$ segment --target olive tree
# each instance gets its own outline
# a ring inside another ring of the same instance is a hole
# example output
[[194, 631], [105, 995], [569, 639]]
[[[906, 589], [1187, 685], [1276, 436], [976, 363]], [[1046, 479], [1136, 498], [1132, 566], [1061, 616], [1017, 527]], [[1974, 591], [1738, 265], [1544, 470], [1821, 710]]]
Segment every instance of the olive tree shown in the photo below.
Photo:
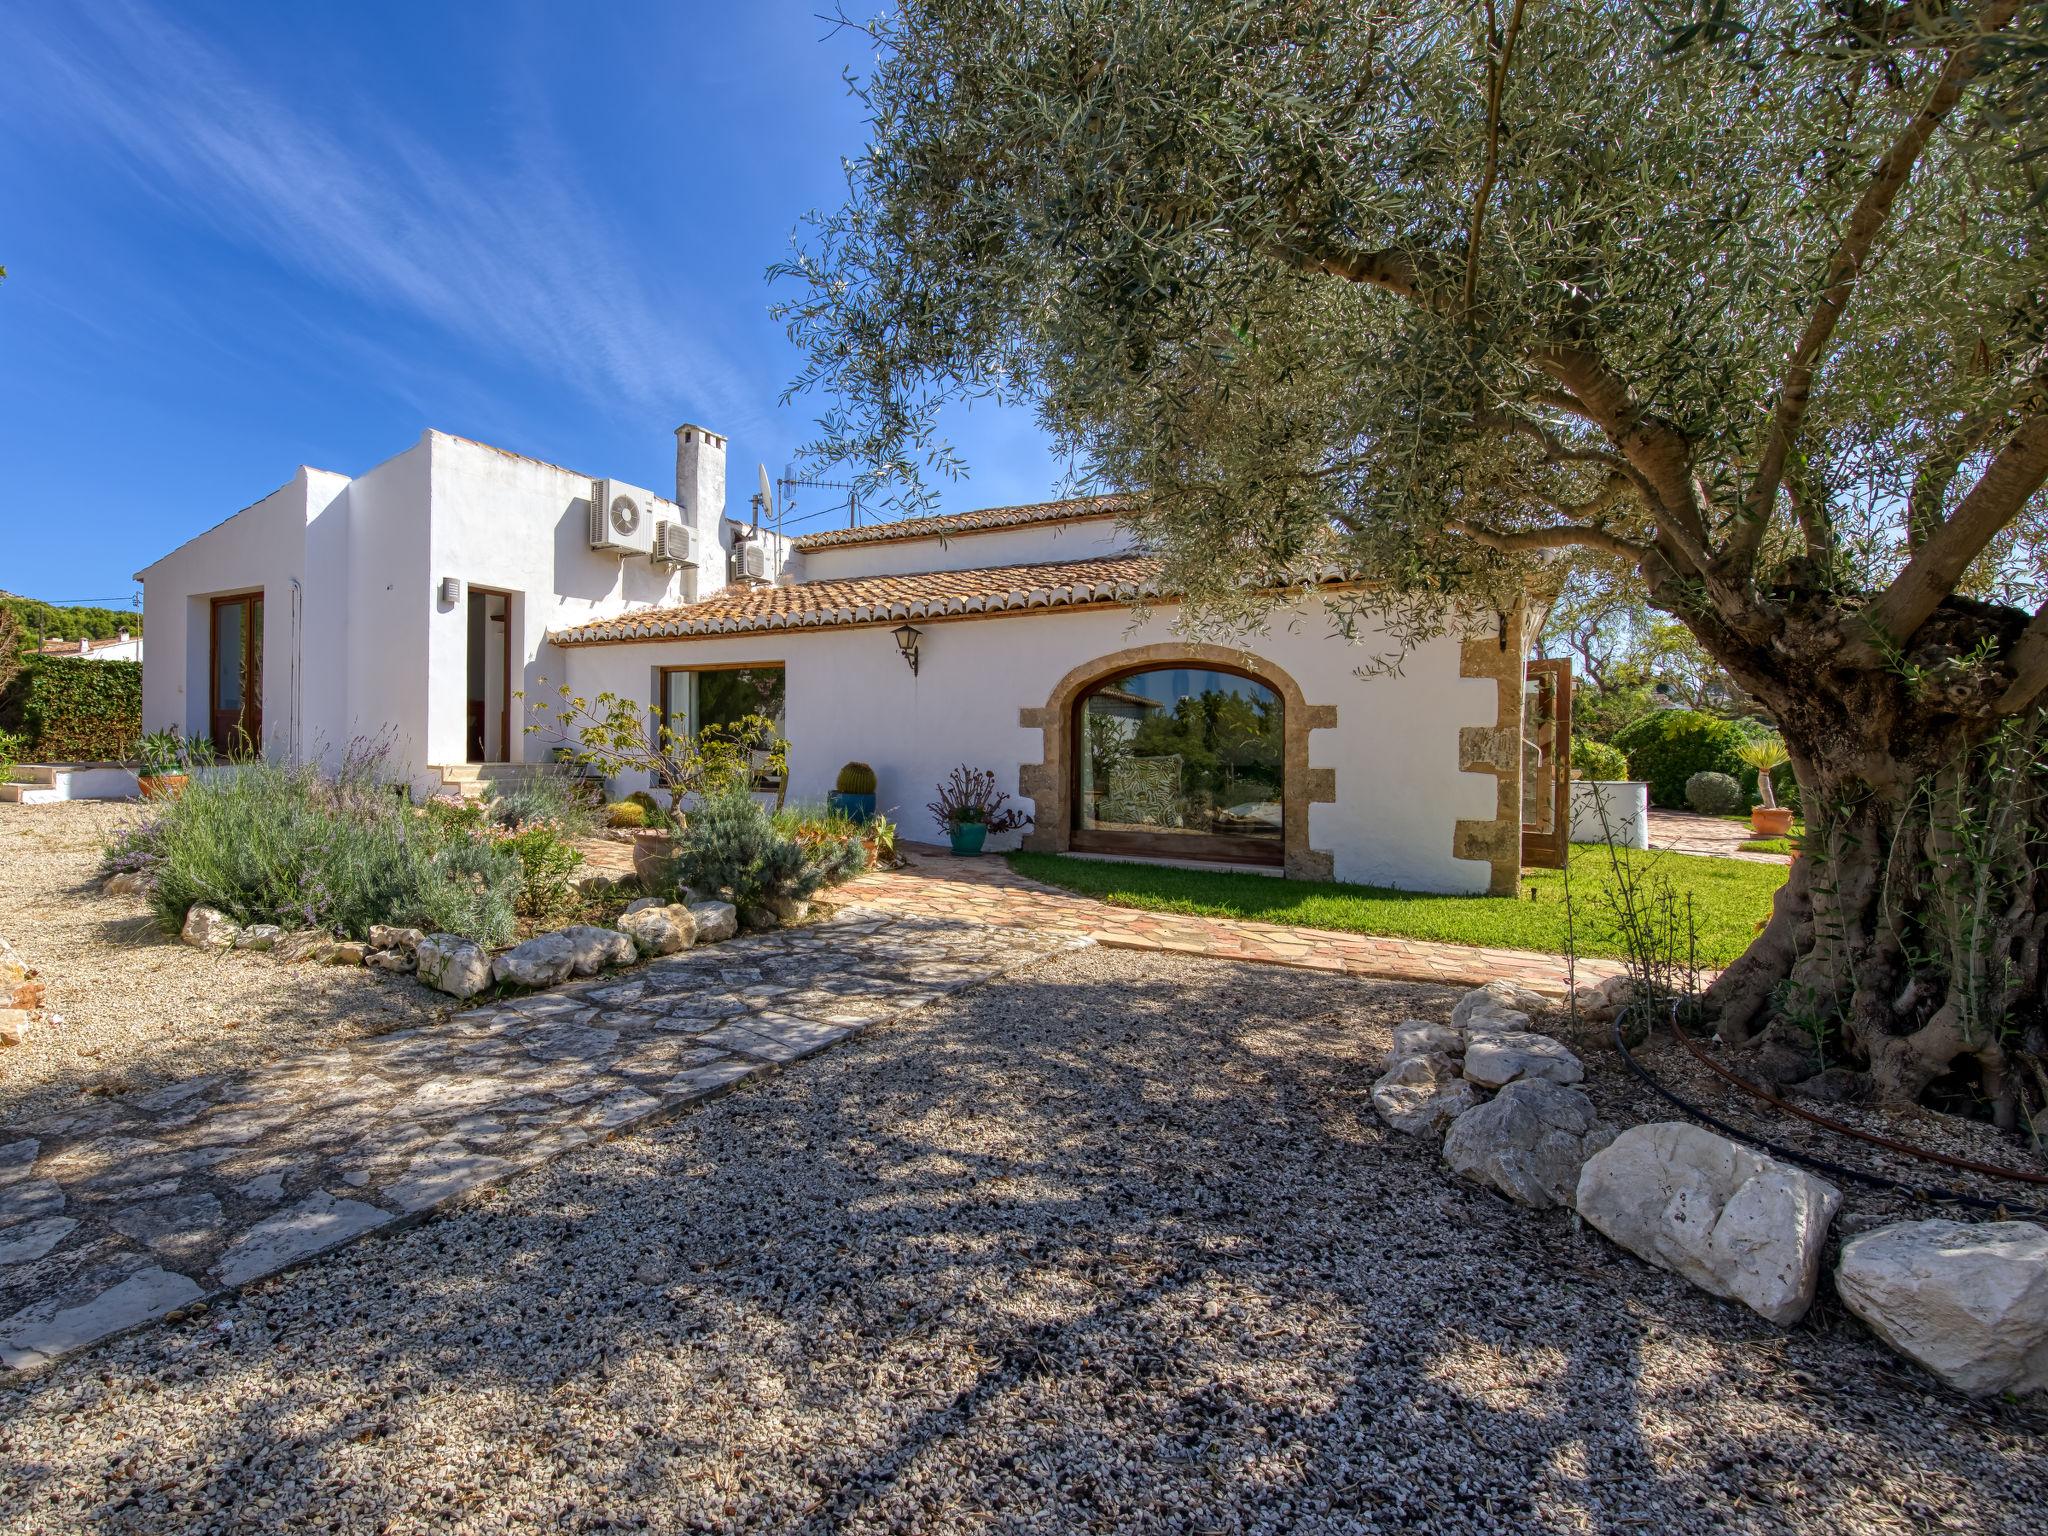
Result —
[[793, 388], [826, 397], [815, 455], [851, 461], [911, 505], [954, 463], [935, 423], [950, 399], [1024, 401], [1100, 485], [1143, 493], [1134, 520], [1197, 623], [1251, 624], [1270, 596], [1334, 561], [1377, 579], [1352, 605], [1413, 642], [1583, 550], [1635, 567], [1648, 592], [1782, 727], [1813, 837], [1764, 934], [1711, 994], [1724, 1036], [1743, 1040], [1776, 1015], [1831, 1034], [1896, 1098], [1967, 1068], [2008, 1122], [2044, 1087], [2041, 697], [2048, 682], [2048, 613], [1993, 599], [2041, 591], [2024, 568], [2048, 470], [2047, 17], [2014, 0], [904, 0], [871, 24], [870, 144], [849, 163], [845, 206], [814, 219], [779, 276], [786, 322], [809, 361]]

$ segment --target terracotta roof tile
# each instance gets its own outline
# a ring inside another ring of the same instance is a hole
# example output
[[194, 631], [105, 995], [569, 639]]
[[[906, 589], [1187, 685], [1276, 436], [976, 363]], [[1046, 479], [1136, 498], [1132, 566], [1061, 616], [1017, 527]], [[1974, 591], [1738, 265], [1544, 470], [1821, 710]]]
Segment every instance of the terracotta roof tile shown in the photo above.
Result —
[[980, 533], [1016, 527], [1113, 517], [1130, 505], [1129, 496], [1107, 495], [992, 508], [844, 529], [815, 532], [799, 536], [793, 542], [797, 549], [837, 547], [928, 537]]
[[692, 605], [634, 612], [556, 632], [550, 637], [556, 644], [577, 645], [799, 628], [904, 622], [908, 620], [1021, 611], [1115, 602], [1159, 595], [1153, 583], [1160, 562], [1149, 556], [1119, 556], [1078, 561], [814, 581], [788, 585], [734, 585]]

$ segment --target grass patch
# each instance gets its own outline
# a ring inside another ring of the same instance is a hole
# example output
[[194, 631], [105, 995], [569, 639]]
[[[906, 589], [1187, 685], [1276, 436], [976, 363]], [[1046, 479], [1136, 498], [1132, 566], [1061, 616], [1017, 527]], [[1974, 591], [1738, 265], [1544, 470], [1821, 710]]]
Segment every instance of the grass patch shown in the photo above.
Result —
[[[1255, 920], [1324, 930], [1561, 954], [1566, 946], [1564, 873], [1552, 870], [1524, 871], [1518, 897], [1443, 896], [1364, 885], [1286, 880], [1240, 873], [1088, 860], [1048, 854], [1014, 853], [1008, 859], [1020, 874], [1119, 906], [1174, 913]], [[1786, 866], [1669, 853], [1620, 851], [1631, 866], [1649, 868], [1692, 902], [1702, 966], [1724, 967], [1746, 948], [1788, 874]], [[1609, 920], [1615, 878], [1603, 851], [1576, 855], [1571, 880], [1581, 954], [1617, 958], [1623, 954]]]
[[1741, 851], [1775, 854], [1789, 856], [1797, 846], [1797, 840], [1791, 837], [1784, 838], [1763, 838], [1747, 840], [1739, 845]]

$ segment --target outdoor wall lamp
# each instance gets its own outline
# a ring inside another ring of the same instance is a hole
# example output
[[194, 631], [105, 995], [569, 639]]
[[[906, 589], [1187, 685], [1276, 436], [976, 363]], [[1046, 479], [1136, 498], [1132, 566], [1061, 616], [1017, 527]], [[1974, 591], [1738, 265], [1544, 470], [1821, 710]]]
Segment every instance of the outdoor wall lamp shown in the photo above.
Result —
[[907, 623], [898, 627], [892, 632], [901, 653], [914, 676], [919, 672], [919, 647], [922, 631]]

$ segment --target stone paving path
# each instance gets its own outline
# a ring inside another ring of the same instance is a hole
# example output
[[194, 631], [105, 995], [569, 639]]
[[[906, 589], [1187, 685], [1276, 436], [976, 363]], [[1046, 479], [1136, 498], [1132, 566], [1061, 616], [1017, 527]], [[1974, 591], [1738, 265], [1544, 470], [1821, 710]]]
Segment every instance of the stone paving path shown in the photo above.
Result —
[[1649, 842], [1653, 849], [1700, 856], [1731, 858], [1744, 861], [1784, 865], [1790, 860], [1784, 855], [1741, 850], [1741, 844], [1755, 839], [1756, 835], [1747, 824], [1689, 812], [1653, 809], [1649, 813]]
[[[1344, 933], [1243, 920], [1152, 912], [1115, 906], [1029, 880], [1013, 871], [1002, 857], [955, 858], [945, 851], [911, 846], [904, 869], [872, 872], [833, 893], [880, 910], [931, 915], [1033, 931], [1075, 935], [1108, 947], [1164, 951], [1394, 980], [1472, 987], [1505, 978], [1552, 996], [1563, 996], [1567, 979], [1563, 958], [1529, 952]], [[1622, 972], [1619, 961], [1581, 960], [1577, 973], [1582, 984]]]
[[62, 1116], [0, 1129], [0, 1363], [26, 1370], [495, 1184], [579, 1145], [661, 1117], [869, 1027], [1085, 942], [1067, 931], [1036, 932], [853, 907], [827, 922], [695, 950], [555, 990], [476, 1008], [438, 1025], [378, 1036], [242, 1072], [199, 1077], [132, 1098], [87, 1099]]

